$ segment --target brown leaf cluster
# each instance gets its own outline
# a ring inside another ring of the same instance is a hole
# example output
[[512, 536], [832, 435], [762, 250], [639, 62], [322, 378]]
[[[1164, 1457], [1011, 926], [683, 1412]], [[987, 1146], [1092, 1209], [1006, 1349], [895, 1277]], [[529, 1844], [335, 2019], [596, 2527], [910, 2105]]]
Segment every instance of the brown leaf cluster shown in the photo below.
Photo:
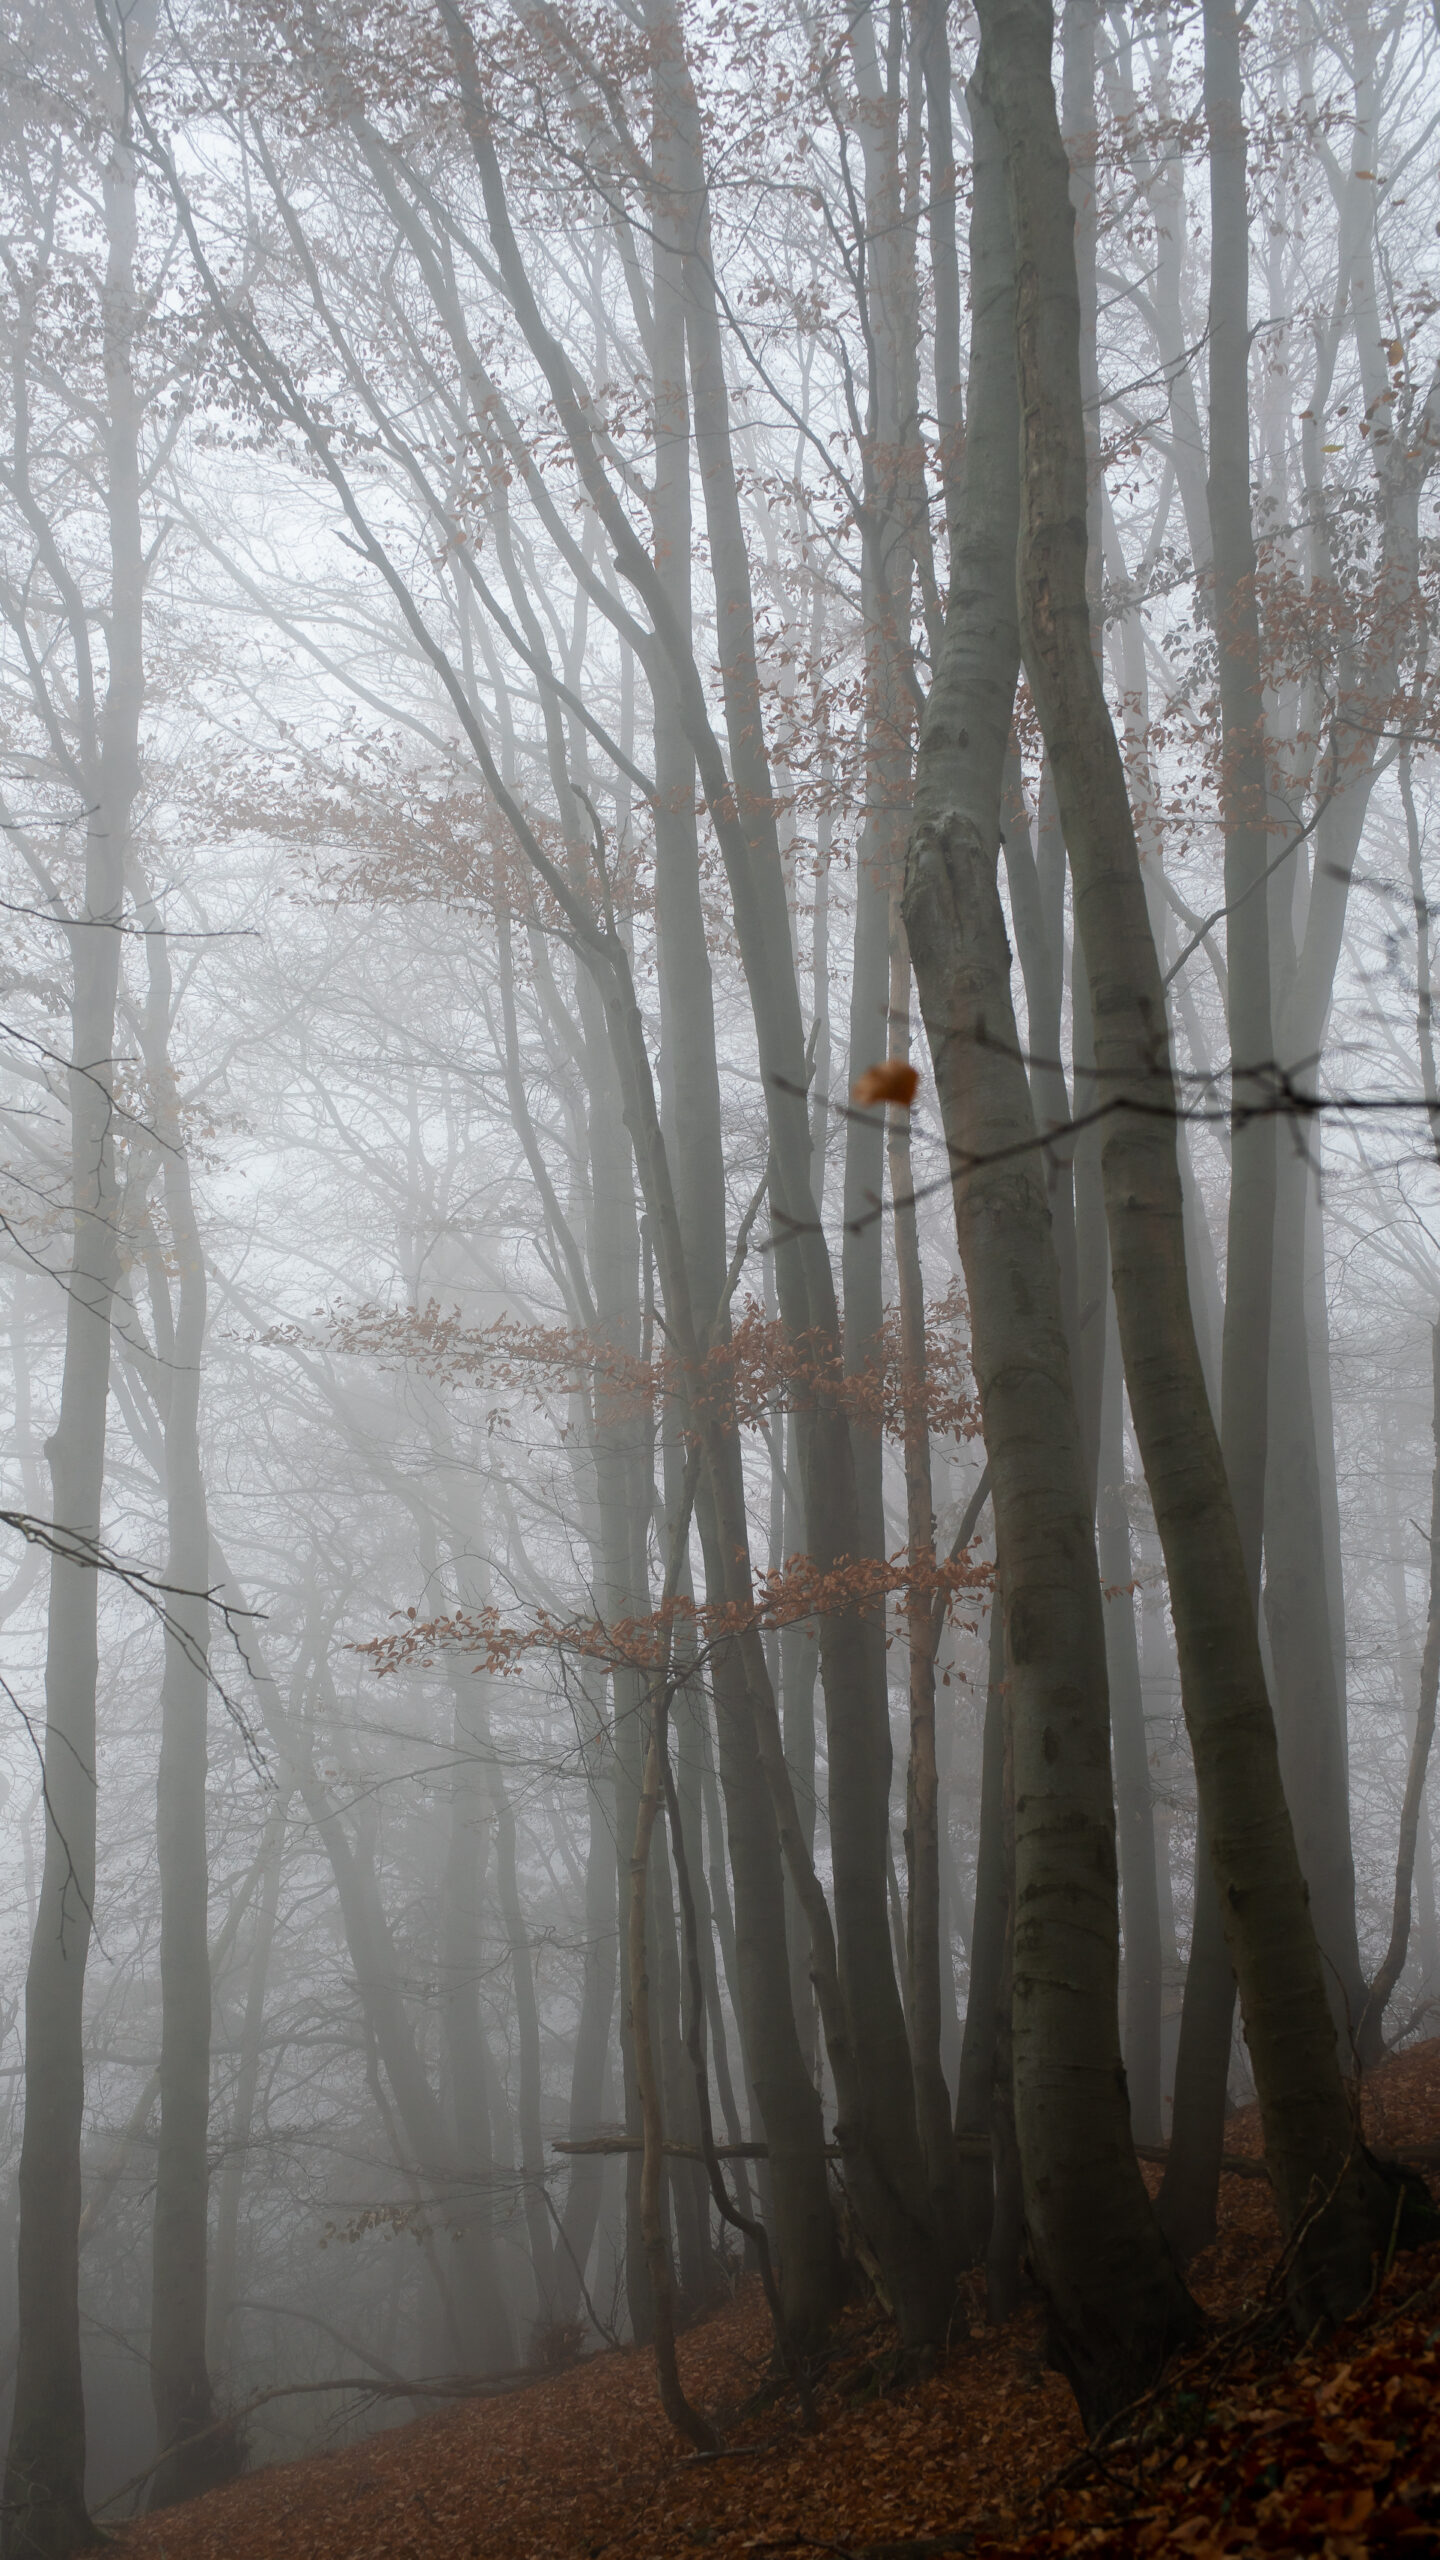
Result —
[[[815, 1406], [839, 1412], [863, 1428], [903, 1436], [906, 1406], [918, 1393], [932, 1434], [972, 1437], [979, 1425], [962, 1300], [954, 1290], [928, 1310], [924, 1378], [913, 1379], [901, 1359], [898, 1315], [886, 1315], [873, 1359], [847, 1372], [835, 1341], [819, 1331], [793, 1334], [748, 1298], [728, 1331], [691, 1369], [665, 1350], [646, 1360], [601, 1332], [521, 1323], [505, 1317], [477, 1329], [432, 1302], [418, 1311], [367, 1306], [328, 1317], [325, 1339], [334, 1351], [417, 1368], [437, 1385], [456, 1386], [472, 1381], [537, 1397], [588, 1392], [612, 1421], [630, 1412], [656, 1413], [667, 1399], [692, 1408], [698, 1402], [737, 1427], [757, 1428], [781, 1412]], [[306, 1339], [298, 1327], [273, 1327], [266, 1340], [290, 1342]]]
[[699, 1603], [681, 1592], [648, 1613], [607, 1620], [596, 1617], [563, 1619], [541, 1607], [522, 1623], [509, 1620], [493, 1604], [422, 1620], [412, 1608], [390, 1633], [354, 1645], [382, 1677], [410, 1667], [429, 1667], [444, 1652], [462, 1651], [490, 1672], [511, 1672], [530, 1654], [565, 1651], [603, 1664], [648, 1673], [664, 1668], [673, 1648], [691, 1662], [698, 1651], [755, 1628], [766, 1633], [819, 1618], [872, 1614], [894, 1596], [926, 1595], [950, 1605], [961, 1590], [988, 1587], [992, 1568], [965, 1555], [940, 1558], [930, 1549], [913, 1557], [903, 1550], [888, 1558], [847, 1557], [824, 1569], [803, 1551], [753, 1576], [753, 1602]]

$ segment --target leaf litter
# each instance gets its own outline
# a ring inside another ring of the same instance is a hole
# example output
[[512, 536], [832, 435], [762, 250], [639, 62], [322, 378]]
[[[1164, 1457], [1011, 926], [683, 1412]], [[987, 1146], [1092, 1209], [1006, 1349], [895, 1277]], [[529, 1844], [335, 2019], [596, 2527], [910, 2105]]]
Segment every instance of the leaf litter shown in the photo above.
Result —
[[[648, 2350], [608, 2351], [503, 2399], [480, 2400], [382, 2432], [344, 2450], [288, 2462], [126, 2527], [115, 2539], [126, 2560], [498, 2560], [744, 2560], [770, 2553], [862, 2560], [938, 2560], [947, 2553], [1186, 2555], [1193, 2560], [1248, 2554], [1440, 2554], [1440, 2244], [1398, 2258], [1365, 2310], [1336, 2333], [1297, 2351], [1269, 2285], [1280, 2237], [1264, 2183], [1225, 2177], [1218, 2240], [1191, 2267], [1191, 2283], [1212, 2323], [1207, 2337], [1103, 2448], [1087, 2448], [1067, 2386], [1044, 2367], [1041, 2315], [1031, 2304], [1000, 2328], [985, 2327], [979, 2279], [966, 2280], [970, 2334], [917, 2374], [904, 2368], [891, 2325], [874, 2303], [849, 2312], [814, 2383], [808, 2431], [791, 2388], [773, 2376], [768, 2318], [756, 2284], [679, 2342], [686, 2390], [719, 2427], [726, 2449], [716, 2458], [688, 2456], [660, 2414]], [[1365, 2084], [1365, 2132], [1378, 2149], [1400, 2153], [1440, 2143], [1440, 2039], [1396, 2056]], [[1258, 2153], [1259, 2125], [1249, 2109], [1226, 2124], [1227, 2152]]]

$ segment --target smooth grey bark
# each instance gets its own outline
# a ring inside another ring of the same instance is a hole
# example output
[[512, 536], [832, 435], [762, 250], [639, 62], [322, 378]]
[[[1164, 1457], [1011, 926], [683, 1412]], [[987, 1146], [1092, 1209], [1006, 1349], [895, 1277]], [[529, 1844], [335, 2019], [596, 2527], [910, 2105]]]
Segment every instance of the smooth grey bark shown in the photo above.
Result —
[[1357, 2026], [1357, 2048], [1362, 2067], [1372, 2067], [1384, 2056], [1383, 2027], [1385, 2012], [1403, 1972], [1409, 1948], [1417, 1845], [1440, 1688], [1440, 1322], [1432, 1327], [1432, 1425], [1435, 1454], [1428, 1542], [1430, 1564], [1426, 1628], [1420, 1670], [1416, 1715], [1400, 1821], [1390, 1936], [1384, 1957], [1371, 1986]]
[[160, 2108], [152, 2245], [150, 2368], [159, 2455], [147, 2502], [155, 2509], [191, 2496], [234, 2471], [237, 2451], [228, 2433], [217, 2433], [207, 2357], [207, 2303], [211, 1994], [208, 1946], [207, 1742], [211, 1565], [209, 1519], [200, 1443], [200, 1393], [207, 1320], [207, 1279], [170, 1045], [173, 986], [168, 946], [154, 903], [142, 892], [135, 903], [145, 918], [150, 987], [140, 1034], [160, 1151], [162, 1194], [176, 1276], [173, 1312], [169, 1277], [154, 1239], [148, 1257], [155, 1338], [155, 1383], [162, 1426], [168, 1553], [157, 1807], [161, 1999]]
[[[756, 1741], [746, 1670], [738, 1644], [726, 1641], [714, 1655], [711, 1677], [734, 1901], [735, 1986], [747, 2074], [769, 2145], [769, 2185], [779, 2292], [788, 2335], [799, 2345], [817, 2344], [839, 2305], [840, 2285], [819, 2103], [800, 2047], [789, 1968], [777, 1968], [776, 1953], [788, 1944], [784, 1878], [775, 1812]], [[679, 716], [673, 674], [662, 653], [656, 653], [657, 723], [656, 902], [663, 1069], [678, 1232], [692, 1305], [718, 1316], [720, 1341], [728, 1335], [725, 1177], [712, 979], [701, 904], [694, 751]], [[653, 513], [657, 574], [679, 625], [691, 626], [691, 520], [683, 205], [676, 201], [677, 133], [667, 81], [657, 68], [653, 117], [657, 240], [654, 269], [657, 466]], [[712, 1435], [695, 1506], [709, 1599], [754, 1605], [739, 1440], [727, 1419]], [[691, 1856], [691, 1879], [702, 1876], [703, 1862]]]
[[[1364, 2297], [1396, 2212], [1389, 2186], [1367, 2155], [1358, 2155], [1287, 1806], [1241, 1547], [1190, 1312], [1165, 1006], [1119, 751], [1092, 646], [1085, 583], [1085, 447], [1072, 205], [1051, 77], [1052, 19], [1047, 0], [981, 0], [982, 33], [1007, 160], [1016, 260], [1016, 343], [1022, 419], [1022, 522], [1019, 583], [1026, 664], [1055, 774], [1091, 988], [1098, 1066], [1117, 1105], [1102, 1156], [1116, 1298], [1131, 1406], [1169, 1573], [1197, 1782], [1238, 1981], [1281, 2220], [1300, 2233], [1290, 2275], [1291, 2301], [1301, 2323], [1348, 2313]], [[1327, 2206], [1310, 2213], [1317, 2182]]]
[[259, 2089], [270, 1964], [278, 1918], [289, 1801], [288, 1785], [279, 1786], [265, 1823], [260, 1854], [262, 1872], [253, 1933], [246, 1966], [246, 1983], [234, 2095], [217, 2184], [215, 2238], [211, 2279], [207, 2296], [207, 2361], [213, 2374], [226, 2375], [229, 2335], [240, 2286], [240, 2221], [246, 2169]]
[[957, 1230], [970, 1307], [973, 1359], [989, 1463], [1004, 1614], [1014, 1778], [1013, 2092], [1029, 2250], [1049, 2308], [1051, 2345], [1092, 2424], [1144, 2388], [1196, 2316], [1158, 2235], [1132, 2148], [1117, 2016], [1119, 1932], [1103, 1608], [1061, 1286], [1029, 1086], [1016, 1035], [997, 871], [1003, 778], [1020, 652], [1014, 566], [1019, 502], [1012, 251], [1003, 162], [989, 107], [985, 53], [969, 93], [975, 150], [971, 237], [972, 339], [962, 514], [942, 650], [922, 724], [904, 906], [951, 1160]]
[[1122, 1377], [1113, 1311], [1107, 1309], [1105, 1374], [1101, 1423], [1099, 1492], [1097, 1514], [1099, 1568], [1105, 1595], [1105, 1633], [1115, 1775], [1118, 1846], [1124, 1931], [1124, 2055], [1133, 2130], [1137, 2143], [1158, 2144], [1161, 2138], [1161, 2028], [1162, 1966], [1153, 1802], [1133, 1598], [1134, 1567], [1125, 1480]]
[[993, 2159], [980, 2156], [980, 2145], [990, 2143], [1002, 1974], [1009, 1917], [1009, 1872], [1005, 1841], [1004, 1614], [998, 1586], [992, 1594], [988, 1648], [988, 1674], [983, 1724], [978, 1844], [968, 1990], [962, 2036], [955, 2114], [961, 2245], [966, 2265], [984, 2264], [994, 2219], [995, 2169]]
[[1306, 1264], [1319, 1207], [1306, 1151], [1287, 1142], [1278, 1151], [1269, 1377], [1264, 1608], [1275, 1675], [1275, 1710], [1283, 1771], [1341, 2053], [1349, 2063], [1365, 1993], [1356, 1930], [1354, 1861], [1350, 1827], [1343, 1656], [1336, 1644], [1326, 1532], [1326, 1477], [1334, 1487], [1333, 1437], [1320, 1431], [1318, 1409], [1326, 1349], [1314, 1342]]
[[[61, 608], [74, 658], [72, 677], [80, 732], [72, 780], [86, 810], [83, 909], [69, 932], [72, 969], [69, 1064], [71, 1248], [65, 1287], [65, 1347], [57, 1426], [48, 1444], [53, 1520], [67, 1552], [52, 1555], [45, 1668], [44, 1860], [25, 1990], [25, 2115], [18, 2176], [17, 2368], [0, 2537], [6, 2560], [52, 2560], [96, 2538], [84, 2501], [85, 2425], [78, 2305], [84, 1990], [95, 1890], [98, 1543], [101, 1525], [112, 1316], [119, 1275], [115, 1162], [114, 1034], [127, 851], [140, 778], [139, 734], [144, 692], [144, 553], [141, 514], [140, 409], [134, 366], [138, 310], [135, 168], [123, 103], [104, 174], [103, 499], [110, 548], [104, 691], [91, 661], [90, 612], [62, 574]], [[15, 384], [26, 399], [24, 335], [15, 349]], [[143, 52], [149, 14], [137, 10], [132, 43]]]
[[[839, 1321], [829, 1255], [814, 1210], [802, 1031], [763, 723], [750, 588], [698, 149], [698, 114], [677, 29], [666, 19], [655, 28], [657, 74], [665, 79], [665, 111], [681, 152], [674, 194], [691, 231], [685, 262], [687, 336], [696, 442], [724, 646], [720, 667], [731, 762], [728, 770], [711, 726], [692, 650], [609, 484], [565, 359], [536, 311], [504, 206], [502, 179], [484, 122], [477, 75], [467, 71], [467, 115], [506, 288], [547, 376], [578, 463], [627, 578], [644, 600], [677, 682], [679, 706], [725, 863], [758, 1040], [771, 1144], [771, 1197], [778, 1228], [777, 1280], [786, 1325], [840, 1355]], [[929, 2224], [904, 2021], [889, 1942], [886, 1890], [890, 1740], [881, 1641], [857, 1643], [854, 1617], [831, 1610], [820, 1617], [820, 1649], [830, 1746], [832, 1841], [836, 1877], [834, 1934], [844, 2021], [832, 2005], [825, 2033], [847, 2047], [843, 2073], [855, 2096], [839, 2127], [852, 2181], [908, 2336], [941, 2336], [951, 2317], [953, 2285]], [[847, 1419], [819, 1398], [801, 1411], [799, 1434], [810, 1553], [823, 1572], [863, 1550]], [[468, 41], [446, 0], [446, 21], [460, 57]], [[782, 1766], [766, 1761], [772, 1789], [792, 1795]], [[802, 1847], [786, 1811], [781, 1834]]]
[[[603, 1780], [604, 1754], [598, 1732], [584, 1741], [588, 1834], [584, 1896], [584, 1945], [581, 2000], [572, 2068], [569, 2122], [570, 2139], [582, 2139], [600, 2129], [618, 1975], [618, 1878], [615, 1840]], [[575, 2319], [599, 2222], [605, 2172], [604, 2160], [580, 2155], [573, 2160], [560, 2227], [561, 2241], [555, 2260], [556, 2314], [561, 2321]]]
[[[941, 1805], [936, 1738], [936, 1656], [941, 1623], [934, 1596], [921, 1580], [907, 1591], [905, 1604], [909, 1718], [904, 1844], [907, 1870], [904, 1949], [906, 1994], [919, 2124], [932, 2210], [950, 2248], [962, 2247], [952, 2109], [943, 2066]], [[923, 1574], [935, 1563], [935, 1523], [926, 1386], [925, 1309], [910, 1142], [909, 1106], [889, 1109], [887, 1143], [898, 1294], [907, 1539], [912, 1570]], [[898, 890], [891, 902], [890, 971], [890, 1055], [908, 1062], [910, 1053], [910, 963]]]
[[[1381, 34], [1368, 9], [1357, 9], [1351, 25], [1353, 128], [1344, 259], [1335, 306], [1317, 336], [1315, 384], [1299, 427], [1308, 570], [1319, 584], [1336, 579], [1338, 563], [1322, 450], [1341, 330], [1350, 325], [1365, 403], [1366, 447], [1374, 474], [1379, 557], [1370, 597], [1369, 633], [1341, 625], [1335, 634], [1335, 709], [1311, 790], [1315, 824], [1307, 878], [1303, 849], [1280, 874], [1273, 908], [1278, 1046], [1282, 1063], [1306, 1062], [1323, 1051], [1353, 877], [1370, 800], [1407, 662], [1423, 666], [1428, 646], [1426, 614], [1419, 595], [1419, 503], [1440, 454], [1440, 368], [1401, 393], [1388, 374], [1369, 202], [1375, 194], [1366, 162], [1381, 109], [1376, 87]], [[1345, 1717], [1344, 1598], [1338, 1551], [1338, 1509], [1320, 1265], [1321, 1214], [1300, 1150], [1281, 1147], [1273, 1293], [1271, 1455], [1266, 1494], [1266, 1605], [1276, 1669], [1276, 1709], [1288, 1774], [1298, 1788], [1297, 1824], [1336, 2012], [1347, 2050], [1365, 1997], [1355, 1936]], [[1295, 933], [1293, 891], [1305, 890], [1303, 934]], [[1328, 1633], [1331, 1660], [1327, 1671], [1319, 1650]], [[1308, 1377], [1297, 1355], [1309, 1344]]]

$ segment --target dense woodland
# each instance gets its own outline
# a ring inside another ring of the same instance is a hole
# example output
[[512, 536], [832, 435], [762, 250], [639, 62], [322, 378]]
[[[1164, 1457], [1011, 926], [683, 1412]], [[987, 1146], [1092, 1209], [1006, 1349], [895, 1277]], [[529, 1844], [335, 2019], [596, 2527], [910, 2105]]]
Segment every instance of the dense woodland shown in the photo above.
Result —
[[1440, 439], [1440, 14], [1408, 0], [892, 0], [5, 0], [0, 10], [0, 1277], [5, 1343], [0, 1578], [0, 2323], [6, 2560], [60, 2560], [124, 2502], [163, 2505], [362, 2418], [634, 2339], [681, 2437], [714, 2446], [675, 2338], [758, 2277], [779, 2372], [803, 2398], [844, 2305], [881, 2304], [911, 2360], [958, 2340], [979, 2267], [991, 2319], [1032, 2298], [1087, 2428], [1112, 2420], [1201, 2329], [1184, 2270], [1213, 2234], [1228, 2110], [1257, 2103], [1298, 2333], [1353, 2312], [1383, 2259], [1437, 2227], [1422, 2187], [1359, 2139], [1355, 2080], [1440, 2014], [1429, 1758], [1440, 1672], [1440, 1089], [1434, 1023]]

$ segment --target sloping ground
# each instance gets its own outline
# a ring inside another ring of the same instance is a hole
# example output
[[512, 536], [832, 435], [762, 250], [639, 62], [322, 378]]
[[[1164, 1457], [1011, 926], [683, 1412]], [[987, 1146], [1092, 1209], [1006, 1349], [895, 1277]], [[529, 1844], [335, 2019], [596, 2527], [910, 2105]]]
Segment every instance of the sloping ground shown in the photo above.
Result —
[[[1029, 2312], [952, 2350], [925, 2379], [895, 2388], [892, 2335], [878, 2314], [853, 2314], [816, 2389], [813, 2432], [803, 2433], [793, 2397], [768, 2390], [769, 2331], [761, 2303], [748, 2296], [681, 2343], [687, 2389], [721, 2428], [727, 2449], [718, 2459], [686, 2457], [657, 2410], [652, 2362], [643, 2350], [604, 2356], [504, 2400], [472, 2403], [337, 2453], [280, 2466], [123, 2532], [123, 2560], [382, 2560], [531, 2560], [649, 2560], [649, 2555], [816, 2553], [922, 2560], [941, 2550], [1215, 2555], [1256, 2552], [1440, 2552], [1440, 2246], [1399, 2259], [1368, 2313], [1309, 2354], [1296, 2356], [1264, 2291], [1278, 2239], [1263, 2184], [1227, 2177], [1220, 2240], [1192, 2272], [1216, 2333], [1168, 2382], [1131, 2441], [1088, 2455], [1065, 2386], [1039, 2364], [1039, 2320]], [[1390, 2062], [1367, 2090], [1367, 2130], [1383, 2148], [1440, 2142], [1440, 2041]], [[1226, 2135], [1231, 2150], [1255, 2150], [1259, 2128], [1240, 2117]]]

